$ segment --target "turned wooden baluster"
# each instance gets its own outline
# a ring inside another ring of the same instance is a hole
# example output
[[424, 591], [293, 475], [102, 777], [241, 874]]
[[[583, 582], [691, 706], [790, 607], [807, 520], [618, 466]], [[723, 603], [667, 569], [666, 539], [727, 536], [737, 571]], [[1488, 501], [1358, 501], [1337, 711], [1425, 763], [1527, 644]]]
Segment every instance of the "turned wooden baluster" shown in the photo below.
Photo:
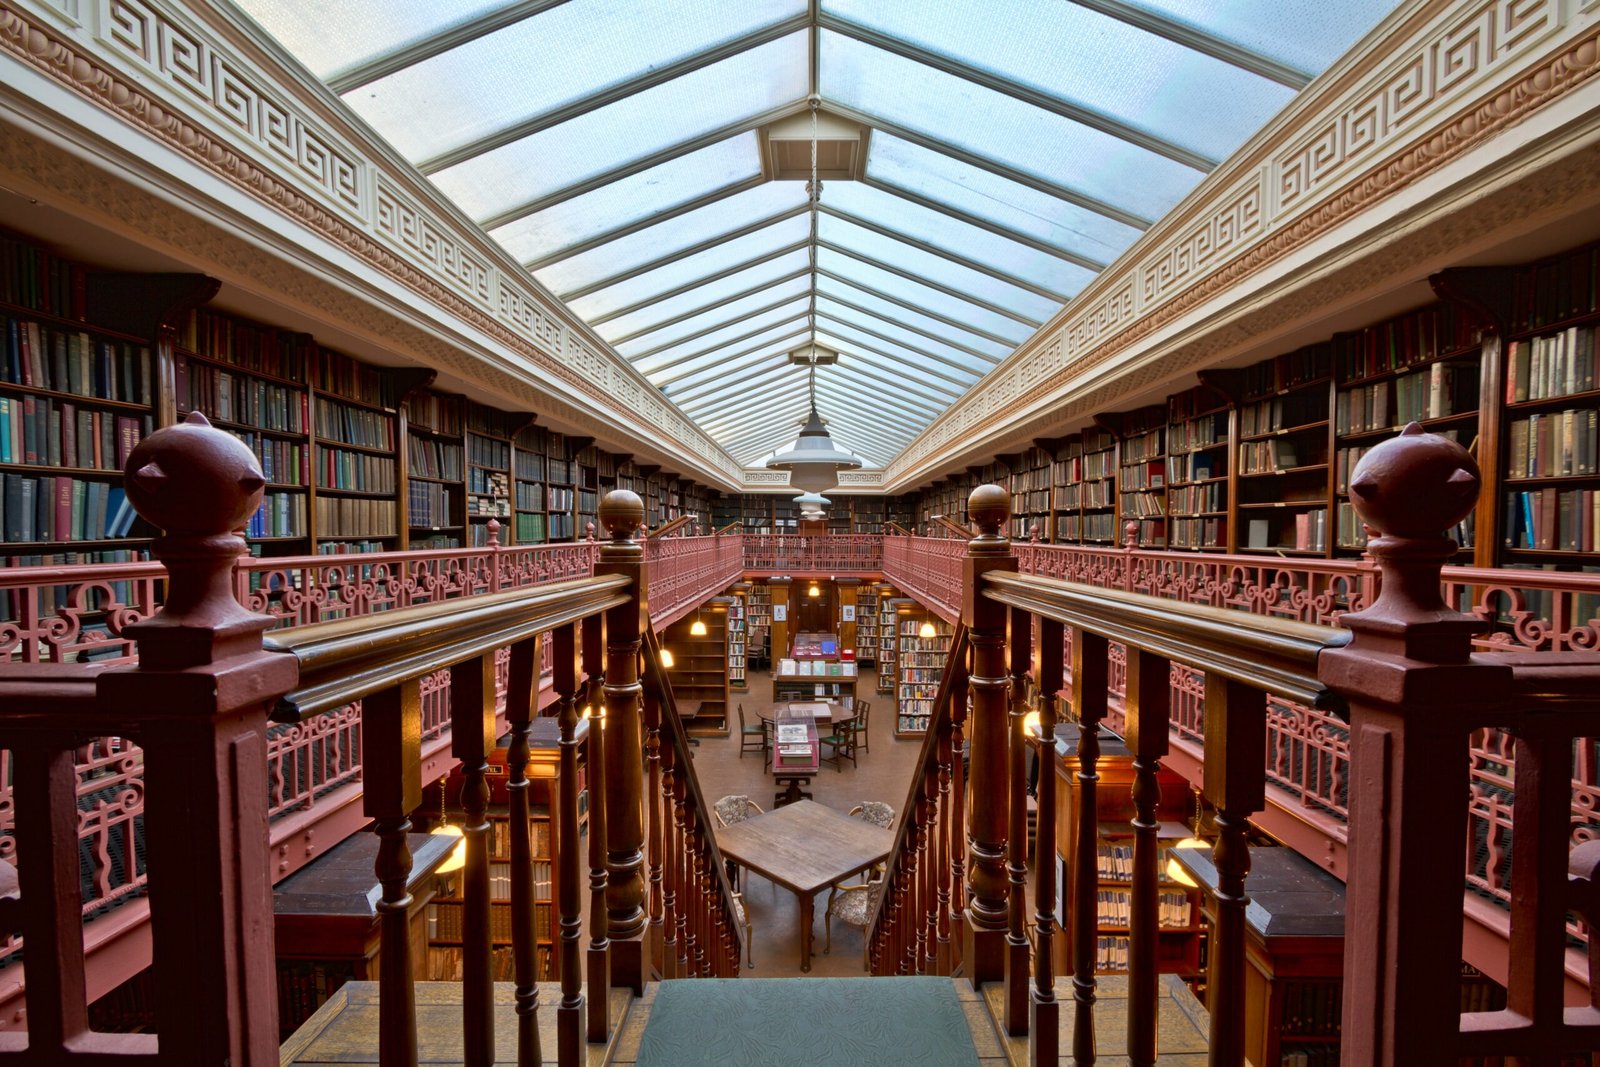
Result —
[[1026, 700], [1026, 675], [1031, 659], [1031, 620], [1027, 613], [1011, 608], [1008, 614], [1008, 655], [1010, 683], [1010, 717], [1008, 725], [1008, 807], [1007, 818], [1008, 852], [1007, 872], [1009, 881], [1004, 1002], [1004, 1026], [1009, 1035], [1020, 1036], [1028, 1032], [1030, 995], [1030, 948], [1026, 934], [1028, 840], [1026, 820], [1028, 746], [1024, 723], [1028, 708]]
[[669, 858], [674, 868], [677, 889], [676, 928], [675, 938], [677, 947], [674, 976], [687, 977], [689, 973], [689, 962], [692, 956], [688, 911], [693, 905], [692, 863], [689, 851], [690, 843], [689, 825], [688, 788], [684, 773], [674, 775], [673, 789], [676, 842], [674, 852]]
[[[579, 694], [581, 667], [576, 623], [557, 627], [549, 634], [552, 648], [552, 685], [557, 697], [559, 775], [552, 785], [553, 820], [555, 833], [558, 894], [554, 941], [562, 995], [557, 1008], [557, 1062], [576, 1065], [582, 1057], [585, 1028], [580, 954], [581, 918], [579, 835], [577, 806]], [[597, 996], [605, 996], [605, 989], [595, 991]]]
[[463, 1058], [468, 1065], [488, 1065], [494, 1062], [494, 1013], [491, 964], [490, 883], [487, 760], [496, 743], [494, 654], [488, 653], [450, 667], [451, 753], [461, 764], [463, 779], [460, 801], [465, 817], [464, 834], [467, 859], [462, 873], [463, 889], [462, 946], [463, 968]]
[[694, 936], [692, 963], [691, 967], [694, 977], [708, 976], [708, 942], [712, 937], [709, 919], [715, 894], [712, 888], [716, 881], [711, 866], [703, 828], [697, 819], [691, 822], [691, 854], [695, 867], [696, 890], [692, 909]]
[[421, 804], [421, 735], [422, 719], [419, 680], [412, 679], [364, 698], [362, 719], [363, 809], [380, 843], [373, 869], [382, 889], [377, 905], [380, 927], [379, 1006], [379, 1058], [384, 1067], [415, 1067], [418, 1061], [414, 977], [412, 972], [408, 913], [413, 899], [407, 887], [413, 864], [406, 837], [412, 826], [407, 814]]
[[[111, 669], [98, 676], [96, 703], [145, 721], [146, 837], [161, 1059], [177, 1063], [265, 1063], [276, 1059], [278, 1046], [267, 829], [266, 716], [269, 707], [296, 684], [299, 668], [293, 657], [261, 651], [261, 634], [271, 621], [245, 611], [233, 596], [232, 574], [245, 543], [234, 534], [257, 508], [265, 482], [256, 458], [234, 436], [211, 428], [200, 413], [191, 413], [183, 424], [158, 430], [132, 450], [124, 471], [129, 500], [142, 517], [166, 532], [151, 547], [168, 572], [166, 601], [160, 613], [124, 631], [138, 642], [138, 666]], [[52, 891], [60, 923], [54, 931], [28, 930], [31, 981], [44, 968], [58, 963], [55, 995], [58, 1006], [78, 979], [81, 922], [67, 911], [65, 890], [38, 886], [62, 870], [24, 861], [21, 877], [30, 913]], [[71, 757], [54, 756], [18, 774], [18, 789], [55, 797], [65, 790]], [[64, 846], [54, 855], [76, 857], [75, 828], [33, 829]], [[56, 1011], [50, 1027], [64, 1031], [76, 1023], [81, 1003]], [[18, 841], [19, 855], [39, 857], [47, 845], [38, 837]], [[70, 802], [51, 819], [75, 818], [76, 802]], [[43, 1047], [53, 1034], [30, 1034], [30, 1047]], [[29, 990], [30, 1008], [47, 1000]], [[69, 932], [79, 942], [75, 948], [60, 943]], [[414, 1026], [400, 1025], [393, 1032], [414, 1035]]]
[[586, 961], [586, 974], [588, 991], [587, 1037], [590, 1042], [604, 1042], [610, 1036], [609, 999], [605, 992], [610, 988], [608, 914], [605, 903], [607, 882], [606, 857], [606, 806], [603, 799], [606, 794], [604, 744], [606, 721], [603, 699], [603, 675], [605, 667], [605, 615], [597, 615], [584, 619], [582, 626], [582, 660], [586, 678], [586, 701], [592, 715], [586, 741], [586, 764], [589, 801], [589, 838], [588, 845], [590, 908], [590, 940]]
[[952, 818], [952, 727], [947, 719], [940, 726], [936, 745], [938, 805], [938, 820], [935, 827], [936, 843], [935, 951], [933, 973], [948, 976], [951, 972], [951, 928], [950, 923], [952, 868], [951, 840], [955, 825]]
[[1244, 883], [1251, 867], [1247, 837], [1249, 816], [1265, 805], [1265, 692], [1212, 673], [1205, 678], [1204, 707], [1206, 746], [1203, 776], [1203, 795], [1214, 808], [1218, 839], [1212, 854], [1217, 873], [1208, 998], [1211, 1064], [1233, 1067], [1244, 1064], [1245, 972], [1245, 913], [1249, 902]]
[[646, 939], [652, 968], [659, 973], [663, 965], [663, 849], [665, 844], [662, 787], [663, 747], [661, 740], [662, 707], [660, 695], [650, 686], [643, 693], [644, 751], [646, 765], [645, 786], [645, 803], [647, 834], [646, 865], [648, 928]]
[[1168, 752], [1168, 725], [1171, 685], [1169, 660], [1128, 646], [1124, 705], [1126, 741], [1133, 758], [1134, 846], [1131, 898], [1128, 1033], [1128, 1056], [1133, 1067], [1154, 1065], [1158, 1051], [1158, 1006], [1159, 982], [1157, 951], [1159, 932], [1159, 822], [1157, 815], [1160, 799], [1159, 762]]
[[662, 916], [658, 969], [663, 978], [676, 977], [677, 929], [680, 904], [678, 893], [679, 869], [679, 820], [675, 792], [679, 771], [675, 746], [665, 745], [660, 751], [661, 785], [660, 807], [662, 818], [662, 876], [661, 880]]
[[539, 636], [513, 643], [508, 668], [506, 713], [510, 736], [507, 754], [508, 826], [511, 892], [510, 912], [515, 984], [514, 1000], [517, 1023], [519, 1067], [540, 1067], [542, 1054], [538, 1025], [537, 950], [532, 859], [530, 785], [527, 770], [531, 753], [530, 732], [538, 696], [541, 653]]
[[916, 951], [917, 905], [915, 890], [918, 880], [919, 859], [922, 847], [923, 834], [913, 802], [913, 810], [906, 812], [908, 823], [904, 849], [901, 853], [896, 879], [895, 918], [896, 942], [896, 973], [903, 975], [914, 973], [913, 963]]
[[1009, 539], [1002, 532], [1010, 518], [1010, 494], [997, 485], [978, 486], [969, 497], [968, 514], [981, 533], [970, 542], [963, 563], [963, 618], [970, 636], [972, 656], [969, 684], [971, 692], [971, 796], [973, 801], [967, 825], [970, 860], [967, 874], [969, 891], [964, 927], [963, 963], [968, 980], [975, 986], [1003, 978], [1010, 890], [1006, 868], [1009, 729], [1010, 722], [1006, 660], [1007, 607], [979, 595], [985, 573], [1017, 570]]
[[1055, 734], [1058, 694], [1064, 683], [1063, 625], [1039, 616], [1033, 621], [1038, 631], [1034, 659], [1035, 678], [1041, 692], [1039, 758], [1036, 796], [1037, 818], [1034, 844], [1036, 948], [1034, 964], [1035, 980], [1030, 998], [1029, 1041], [1029, 1067], [1054, 1067], [1059, 1058], [1059, 1008], [1054, 989], [1055, 906], [1057, 869], [1056, 774]]
[[647, 928], [644, 876], [644, 762], [641, 720], [640, 650], [647, 623], [647, 581], [643, 546], [633, 538], [645, 515], [641, 499], [629, 490], [612, 490], [603, 498], [598, 512], [610, 539], [599, 546], [595, 575], [625, 574], [633, 583], [630, 603], [606, 611], [607, 648], [605, 693], [607, 736], [604, 744], [605, 814], [608, 881], [606, 890], [612, 983], [631, 987], [638, 996], [644, 994], [644, 938]]
[[1472, 636], [1488, 624], [1447, 608], [1440, 595], [1440, 571], [1457, 547], [1445, 532], [1473, 509], [1481, 483], [1477, 464], [1463, 448], [1412, 425], [1366, 454], [1351, 475], [1351, 502], [1374, 536], [1367, 547], [1382, 573], [1379, 596], [1365, 611], [1343, 615], [1339, 623], [1354, 633], [1348, 647], [1323, 651], [1318, 662], [1319, 678], [1349, 702], [1352, 783], [1350, 805], [1342, 1037], [1345, 1063], [1391, 1067], [1436, 1061], [1459, 1029], [1457, 953], [1439, 950], [1461, 939], [1460, 899], [1462, 842], [1467, 836], [1468, 728], [1489, 709], [1502, 710], [1511, 689], [1510, 669], [1485, 659], [1470, 659]]
[[935, 757], [924, 769], [922, 803], [924, 815], [925, 856], [923, 864], [922, 905], [919, 914], [920, 925], [919, 938], [922, 943], [922, 953], [917, 972], [924, 974], [937, 974], [937, 943], [939, 896], [938, 887], [941, 857], [939, 777], [935, 747]]
[[966, 803], [967, 789], [965, 728], [970, 690], [963, 678], [952, 688], [951, 707], [950, 815], [946, 825], [947, 845], [950, 855], [950, 887], [951, 897], [947, 920], [951, 928], [949, 941], [952, 973], [962, 965], [965, 939], [966, 863]]
[[1097, 790], [1098, 786], [1099, 724], [1106, 715], [1109, 686], [1109, 645], [1105, 637], [1074, 628], [1072, 632], [1072, 703], [1080, 727], [1078, 753], [1076, 824], [1072, 831], [1074, 845], [1072, 860], [1072, 930], [1074, 1013], [1073, 1055], [1077, 1064], [1092, 1065], [1097, 1057], [1093, 1025], [1098, 947], [1098, 882], [1099, 874]]

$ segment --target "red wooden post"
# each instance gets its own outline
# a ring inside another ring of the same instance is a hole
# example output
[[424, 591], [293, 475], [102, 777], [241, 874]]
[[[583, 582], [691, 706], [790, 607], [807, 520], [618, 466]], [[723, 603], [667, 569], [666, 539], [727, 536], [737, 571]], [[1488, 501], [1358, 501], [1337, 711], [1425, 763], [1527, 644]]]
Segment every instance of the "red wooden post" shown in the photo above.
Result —
[[1026, 936], [1027, 822], [1027, 739], [1025, 729], [1027, 706], [1025, 677], [1031, 662], [1032, 619], [1027, 613], [1015, 608], [1009, 610], [1008, 650], [1010, 693], [1007, 811], [1009, 897], [1004, 999], [1004, 1026], [1011, 1036], [1026, 1035], [1030, 1014], [1030, 947]]
[[176, 1063], [264, 1063], [276, 1061], [278, 1044], [265, 737], [268, 708], [299, 678], [295, 658], [261, 651], [261, 635], [271, 620], [245, 611], [233, 596], [233, 570], [246, 545], [236, 534], [258, 505], [265, 482], [256, 459], [235, 437], [212, 428], [197, 412], [183, 424], [160, 430], [135, 447], [125, 468], [128, 496], [139, 514], [166, 532], [151, 548], [169, 571], [166, 605], [155, 617], [127, 629], [138, 640], [140, 664], [100, 675], [96, 691], [102, 706], [128, 708], [131, 718], [149, 723], [140, 738], [147, 770], [146, 833], [161, 1060]]
[[967, 978], [975, 986], [1003, 978], [1008, 912], [1008, 882], [1006, 873], [1008, 750], [1008, 680], [1006, 666], [1007, 607], [978, 595], [983, 575], [991, 571], [1016, 571], [1010, 540], [1002, 532], [1010, 518], [1010, 493], [997, 485], [978, 486], [969, 497], [968, 514], [981, 533], [969, 543], [964, 561], [962, 618], [968, 629], [973, 652], [969, 683], [971, 695], [971, 806], [967, 826], [970, 860], [968, 868], [969, 895], [963, 932], [963, 961]]
[[641, 499], [629, 490], [613, 490], [603, 498], [598, 512], [611, 538], [599, 546], [595, 575], [622, 574], [634, 582], [631, 602], [606, 611], [607, 647], [605, 697], [607, 725], [604, 758], [608, 882], [607, 903], [613, 984], [627, 986], [642, 996], [645, 975], [644, 940], [647, 929], [644, 876], [644, 755], [642, 747], [640, 649], [648, 618], [647, 582], [643, 547], [633, 536], [645, 514]]
[[[559, 1063], [578, 1063], [582, 1055], [585, 1027], [579, 944], [581, 934], [577, 794], [577, 771], [579, 700], [581, 669], [577, 622], [558, 627], [551, 632], [553, 686], [558, 696], [559, 773], [552, 789], [552, 804], [560, 809], [552, 812], [556, 831], [558, 897], [554, 947], [558, 957], [562, 996], [557, 1009], [557, 1054]], [[606, 996], [605, 989], [593, 991], [598, 996]]]
[[1128, 1054], [1131, 1065], [1144, 1067], [1155, 1064], [1158, 1048], [1159, 982], [1157, 946], [1159, 937], [1158, 844], [1160, 788], [1157, 776], [1161, 760], [1168, 752], [1171, 683], [1170, 660], [1130, 646], [1127, 650], [1125, 694], [1126, 738], [1135, 773], [1132, 791], [1136, 814], [1132, 822], [1135, 832], [1131, 902], [1128, 1026]]
[[463, 920], [463, 1054], [467, 1063], [492, 1063], [494, 1059], [494, 1012], [491, 961], [490, 882], [487, 760], [496, 742], [494, 653], [487, 653], [450, 668], [451, 754], [462, 763], [463, 779], [460, 801], [467, 821], [463, 829], [467, 852], [463, 880], [465, 902]]
[[506, 702], [510, 741], [507, 752], [511, 883], [511, 925], [515, 978], [514, 998], [518, 1038], [518, 1062], [521, 1067], [541, 1067], [542, 1052], [538, 1026], [537, 951], [532, 863], [530, 783], [527, 774], [530, 751], [530, 731], [539, 689], [540, 638], [534, 635], [511, 646]]
[[1351, 774], [1342, 1039], [1344, 1063], [1386, 1067], [1435, 1062], [1443, 1049], [1455, 1049], [1459, 1024], [1457, 945], [1461, 937], [1461, 844], [1467, 833], [1468, 729], [1478, 710], [1501, 704], [1510, 692], [1510, 669], [1473, 658], [1470, 641], [1484, 621], [1449, 610], [1440, 597], [1440, 569], [1456, 548], [1445, 532], [1473, 508], [1481, 485], [1477, 464], [1463, 448], [1414, 425], [1365, 455], [1351, 476], [1351, 502], [1375, 535], [1368, 548], [1383, 574], [1378, 599], [1366, 610], [1340, 619], [1355, 635], [1347, 647], [1322, 653], [1319, 677], [1350, 702]]
[[586, 691], [591, 722], [587, 737], [586, 763], [589, 795], [590, 939], [586, 960], [587, 986], [589, 990], [586, 1033], [589, 1041], [602, 1042], [610, 1036], [609, 999], [603, 992], [610, 988], [608, 915], [605, 903], [607, 888], [604, 753], [605, 722], [602, 683], [605, 666], [605, 631], [603, 614], [585, 618], [582, 629], [582, 661], [587, 680]]
[[1057, 884], [1056, 760], [1055, 737], [1058, 695], [1064, 683], [1063, 624], [1036, 616], [1037, 642], [1034, 650], [1035, 680], [1042, 694], [1037, 787], [1037, 816], [1034, 855], [1036, 876], [1036, 926], [1035, 981], [1030, 998], [1029, 1032], [1029, 1067], [1046, 1067], [1057, 1064], [1059, 1056], [1059, 1006], [1054, 990], [1055, 901]]

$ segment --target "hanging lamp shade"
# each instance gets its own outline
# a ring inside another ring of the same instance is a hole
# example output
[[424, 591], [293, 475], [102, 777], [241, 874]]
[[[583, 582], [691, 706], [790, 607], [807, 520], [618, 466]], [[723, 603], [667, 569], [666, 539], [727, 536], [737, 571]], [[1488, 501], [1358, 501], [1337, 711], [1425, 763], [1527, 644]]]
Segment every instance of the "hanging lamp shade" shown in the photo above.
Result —
[[806, 492], [794, 497], [795, 504], [799, 506], [802, 511], [815, 511], [820, 514], [824, 507], [832, 503], [830, 499], [815, 492]]
[[820, 493], [835, 486], [839, 471], [860, 469], [863, 464], [860, 458], [836, 445], [831, 439], [816, 408], [813, 383], [810, 411], [795, 442], [789, 448], [774, 454], [765, 463], [766, 469], [786, 471], [790, 474], [790, 485], [807, 493]]

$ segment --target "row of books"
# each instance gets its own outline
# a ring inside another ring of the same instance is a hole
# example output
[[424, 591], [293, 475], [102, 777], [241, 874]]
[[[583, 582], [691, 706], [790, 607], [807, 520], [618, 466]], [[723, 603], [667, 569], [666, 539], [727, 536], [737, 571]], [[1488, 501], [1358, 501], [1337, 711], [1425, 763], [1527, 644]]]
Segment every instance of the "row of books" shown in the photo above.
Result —
[[516, 484], [516, 507], [523, 511], [543, 512], [545, 508], [545, 488], [542, 484], [519, 481]]
[[[386, 551], [387, 547], [384, 542], [372, 540], [319, 541], [316, 547], [316, 555], [333, 556], [371, 554]], [[363, 567], [360, 574], [363, 579], [370, 577], [370, 567]]]
[[1340, 382], [1351, 382], [1435, 359], [1444, 354], [1469, 348], [1477, 342], [1471, 323], [1451, 305], [1436, 304], [1410, 314], [1351, 333], [1336, 335], [1332, 344], [1334, 362]]
[[0, 232], [0, 302], [18, 305], [40, 312], [75, 319], [83, 318], [86, 301], [85, 268], [80, 264], [56, 257], [21, 239]]
[[434, 550], [457, 549], [463, 547], [459, 536], [437, 533], [421, 537], [412, 536], [409, 543], [412, 550]]
[[1279, 1027], [1285, 1036], [1336, 1036], [1341, 1030], [1342, 983], [1335, 981], [1288, 981], [1281, 984], [1282, 1008], [1279, 1017]]
[[[510, 837], [511, 824], [509, 820], [493, 819], [490, 823], [490, 849], [491, 857], [497, 860], [510, 860]], [[536, 857], [551, 855], [550, 823], [548, 819], [536, 818], [529, 821], [529, 827], [531, 832], [532, 854]]]
[[1226, 519], [1221, 517], [1176, 518], [1169, 521], [1168, 543], [1171, 548], [1216, 548], [1226, 546], [1227, 527]]
[[176, 343], [192, 352], [248, 370], [301, 382], [305, 380], [309, 353], [316, 347], [309, 337], [198, 308], [190, 317]]
[[1058, 485], [1110, 477], [1116, 457], [1114, 451], [1108, 448], [1103, 450], [1081, 452], [1056, 461], [1052, 466], [1052, 481]]
[[1503, 544], [1510, 548], [1574, 552], [1593, 552], [1597, 550], [1596, 530], [1600, 528], [1600, 490], [1543, 489], [1508, 493]]
[[1537, 414], [1511, 421], [1509, 429], [1507, 479], [1535, 478], [1600, 474], [1600, 412], [1593, 408]]
[[319, 497], [316, 502], [317, 533], [319, 537], [387, 537], [395, 535], [397, 528], [397, 506], [394, 500], [336, 497]]
[[545, 542], [548, 535], [545, 515], [537, 513], [518, 513], [515, 517], [514, 529], [516, 541], [522, 544]]
[[1197, 452], [1184, 455], [1171, 457], [1168, 461], [1168, 480], [1170, 484], [1204, 481], [1215, 476], [1214, 472], [1224, 472], [1226, 467], [1225, 455], [1208, 452]]
[[463, 451], [459, 444], [411, 435], [407, 445], [410, 475], [459, 482], [463, 477]]
[[325, 348], [319, 348], [316, 360], [315, 385], [319, 392], [327, 392], [363, 403], [389, 408], [394, 407], [394, 389], [390, 373]]
[[136, 515], [121, 486], [102, 481], [88, 481], [67, 476], [33, 476], [9, 473], [2, 475], [3, 489], [0, 493], [0, 529], [5, 530], [6, 541], [19, 543], [80, 541], [129, 536]]
[[310, 447], [303, 442], [252, 432], [241, 432], [236, 435], [257, 457], [262, 467], [263, 475], [269, 483], [305, 485], [310, 481]]
[[281, 1016], [280, 1027], [287, 1023], [291, 1032], [295, 1023], [304, 1022], [343, 985], [354, 978], [353, 964], [342, 961], [324, 961], [280, 960], [277, 965], [277, 986], [279, 1011]]
[[[1097, 893], [1098, 923], [1105, 926], [1132, 926], [1132, 889], [1101, 889]], [[1159, 892], [1157, 899], [1157, 913], [1158, 925], [1163, 928], [1188, 928], [1192, 922], [1192, 911], [1190, 899], [1184, 892]]]
[[454, 510], [453, 506], [454, 492], [450, 487], [433, 482], [409, 481], [408, 486], [408, 521], [412, 528], [427, 528], [453, 525]]
[[[1337, 548], [1360, 550], [1365, 549], [1369, 539], [1366, 527], [1352, 505], [1345, 500], [1337, 504]], [[1475, 542], [1475, 513], [1470, 513], [1446, 533], [1460, 548], [1471, 548]]]
[[247, 524], [246, 535], [252, 538], [277, 537], [300, 537], [306, 534], [306, 495], [296, 492], [270, 491], [264, 494], [262, 502]]
[[502, 472], [473, 467], [468, 467], [467, 488], [469, 493], [510, 498], [510, 484], [507, 475]]
[[83, 409], [70, 402], [32, 396], [12, 397], [0, 396], [0, 463], [121, 471], [130, 453], [151, 427], [150, 417]]
[[1242, 405], [1239, 409], [1239, 428], [1241, 436], [1246, 437], [1270, 434], [1288, 429], [1326, 421], [1326, 389], [1320, 390], [1304, 390], [1284, 396]]
[[1312, 464], [1321, 461], [1303, 458], [1298, 444], [1293, 438], [1273, 438], [1259, 441], [1248, 441], [1240, 443], [1239, 473], [1243, 475], [1272, 473], [1295, 469], [1303, 464]]
[[1130, 940], [1127, 936], [1115, 935], [1102, 935], [1097, 938], [1095, 968], [1097, 972], [1119, 972], [1128, 970], [1130, 955]]
[[927, 714], [899, 714], [897, 718], [897, 730], [901, 733], [911, 733], [926, 732], [931, 716]]
[[1475, 362], [1439, 362], [1417, 373], [1398, 376], [1392, 383], [1384, 381], [1338, 393], [1335, 409], [1336, 432], [1342, 435], [1403, 427], [1410, 422], [1441, 418], [1477, 408], [1479, 370]]
[[[430, 941], [460, 941], [463, 936], [465, 905], [459, 902], [439, 901], [429, 905], [427, 920], [428, 937]], [[512, 937], [512, 910], [509, 903], [509, 884], [503, 892], [494, 893], [489, 912], [490, 938], [496, 941], [510, 941]], [[550, 912], [547, 883], [545, 898], [534, 906], [535, 937], [543, 939], [550, 939]]]
[[[464, 956], [461, 947], [433, 945], [428, 948], [428, 980], [460, 983], [464, 977]], [[515, 956], [511, 946], [498, 946], [491, 949], [490, 978], [498, 982], [511, 982], [516, 980]], [[539, 980], [547, 981], [552, 978], [550, 946], [537, 946], [536, 974]]]
[[1179, 454], [1226, 443], [1228, 434], [1228, 417], [1226, 411], [1197, 417], [1189, 421], [1172, 424], [1168, 430], [1167, 448], [1170, 454]]
[[1055, 508], [1059, 510], [1087, 508], [1111, 507], [1114, 489], [1114, 481], [1110, 479], [1102, 480], [1059, 486], [1055, 489]]
[[1056, 539], [1063, 541], [1078, 541], [1111, 542], [1115, 540], [1115, 513], [1106, 512], [1098, 514], [1068, 515], [1058, 515], [1056, 521]]
[[1119, 453], [1119, 462], [1125, 464], [1161, 458], [1165, 455], [1164, 427], [1123, 439]]
[[1251, 400], [1268, 398], [1328, 376], [1331, 365], [1331, 346], [1321, 342], [1243, 369], [1242, 386], [1245, 399]]
[[517, 478], [538, 482], [545, 481], [545, 457], [539, 453], [526, 450], [519, 446], [516, 450], [514, 456], [514, 462], [515, 474]]
[[1327, 508], [1316, 508], [1284, 516], [1279, 520], [1268, 518], [1250, 518], [1246, 527], [1247, 538], [1245, 547], [1254, 550], [1268, 550], [1274, 548], [1321, 552], [1327, 547], [1328, 513]]
[[176, 394], [180, 411], [199, 411], [215, 419], [265, 429], [297, 434], [305, 432], [307, 423], [306, 392], [285, 386], [236, 374], [229, 371], [180, 357], [176, 362]]
[[353, 452], [323, 446], [319, 447], [317, 484], [321, 487], [364, 492], [393, 494], [397, 489], [397, 472], [395, 460], [389, 457]]
[[1051, 494], [1049, 489], [1041, 489], [1024, 492], [1014, 493], [1012, 497], [1012, 514], [1042, 513], [1049, 510]]
[[508, 470], [511, 465], [510, 457], [511, 451], [508, 443], [468, 433], [466, 443], [469, 464], [499, 470]]
[[1136, 490], [1157, 489], [1164, 487], [1166, 478], [1165, 460], [1159, 458], [1122, 466], [1120, 471], [1119, 486], [1125, 492]]
[[459, 436], [462, 432], [462, 411], [460, 398], [428, 392], [412, 394], [405, 402], [410, 425], [442, 434]]
[[1575, 326], [1553, 334], [1512, 342], [1508, 345], [1505, 396], [1507, 404], [1565, 396], [1595, 390], [1600, 384], [1596, 371], [1595, 326]]
[[1124, 493], [1121, 497], [1123, 517], [1151, 518], [1164, 516], [1166, 512], [1166, 504], [1164, 495], [1158, 492], [1145, 492], [1141, 493]]
[[386, 413], [358, 408], [319, 397], [316, 406], [315, 433], [320, 438], [368, 448], [391, 450], [394, 446], [394, 418]]
[[784, 676], [803, 677], [855, 677], [857, 673], [855, 662], [785, 657], [780, 659], [777, 673]]
[[1225, 511], [1227, 507], [1228, 497], [1227, 486], [1222, 482], [1211, 482], [1206, 484], [1190, 485], [1169, 490], [1168, 505], [1171, 512], [1176, 515], [1193, 515], [1201, 513]]
[[[1134, 846], [1131, 842], [1124, 844], [1111, 844], [1103, 841], [1097, 845], [1097, 877], [1101, 880], [1127, 881], [1132, 879], [1134, 871]], [[1165, 871], [1171, 858], [1171, 848], [1164, 845], [1159, 852], [1157, 867], [1158, 871]]]
[[467, 498], [467, 516], [490, 518], [510, 518], [512, 513], [511, 503], [508, 498], [469, 494]]
[[6, 317], [4, 335], [0, 339], [0, 380], [11, 384], [133, 404], [151, 405], [153, 389], [149, 348], [129, 342], [92, 336], [86, 331], [65, 329], [29, 320]]
[[1591, 244], [1532, 267], [1525, 267], [1517, 271], [1513, 291], [1513, 332], [1535, 329], [1563, 320], [1600, 311], [1600, 245]]

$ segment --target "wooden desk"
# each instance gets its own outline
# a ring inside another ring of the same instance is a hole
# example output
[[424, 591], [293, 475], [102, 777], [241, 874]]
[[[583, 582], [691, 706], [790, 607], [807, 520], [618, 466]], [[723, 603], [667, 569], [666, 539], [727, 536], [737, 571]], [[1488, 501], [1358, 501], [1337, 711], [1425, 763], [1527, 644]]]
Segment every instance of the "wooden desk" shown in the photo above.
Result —
[[724, 857], [796, 893], [801, 913], [801, 971], [810, 972], [815, 892], [886, 860], [895, 839], [892, 832], [806, 799], [716, 830], [717, 841]]

